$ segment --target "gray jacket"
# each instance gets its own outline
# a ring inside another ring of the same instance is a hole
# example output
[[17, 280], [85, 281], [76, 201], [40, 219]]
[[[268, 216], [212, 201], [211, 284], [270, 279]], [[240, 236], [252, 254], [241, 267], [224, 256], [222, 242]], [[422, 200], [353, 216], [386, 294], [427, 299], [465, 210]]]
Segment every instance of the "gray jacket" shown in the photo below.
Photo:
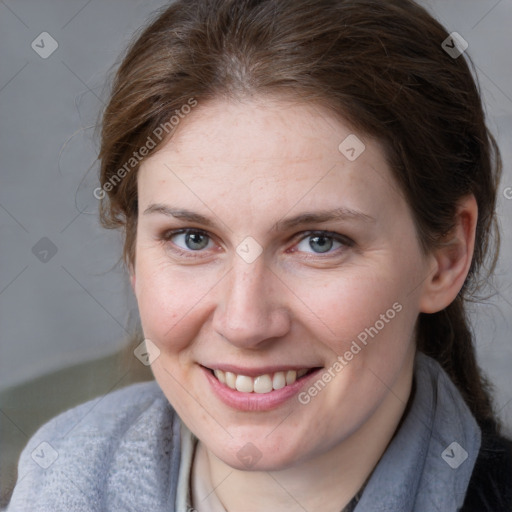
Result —
[[[181, 422], [156, 383], [151, 382], [132, 385], [83, 404], [59, 415], [43, 426], [29, 441], [20, 457], [17, 483], [7, 512], [87, 512], [116, 511], [187, 512], [188, 503], [176, 503], [181, 454], [180, 441]], [[355, 512], [455, 512], [461, 509], [481, 443], [481, 431], [457, 389], [436, 361], [418, 352], [415, 363], [415, 389], [406, 417], [372, 474], [356, 507]]]

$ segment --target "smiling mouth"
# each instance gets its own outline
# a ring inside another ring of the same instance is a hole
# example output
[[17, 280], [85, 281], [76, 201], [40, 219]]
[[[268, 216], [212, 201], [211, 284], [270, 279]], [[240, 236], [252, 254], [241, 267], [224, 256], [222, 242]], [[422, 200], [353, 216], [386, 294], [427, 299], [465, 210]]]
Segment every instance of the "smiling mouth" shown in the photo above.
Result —
[[307, 368], [295, 370], [280, 371], [252, 377], [218, 369], [208, 369], [219, 382], [233, 390], [245, 393], [256, 393], [263, 394], [278, 390], [291, 385], [320, 368], [316, 367], [314, 368]]

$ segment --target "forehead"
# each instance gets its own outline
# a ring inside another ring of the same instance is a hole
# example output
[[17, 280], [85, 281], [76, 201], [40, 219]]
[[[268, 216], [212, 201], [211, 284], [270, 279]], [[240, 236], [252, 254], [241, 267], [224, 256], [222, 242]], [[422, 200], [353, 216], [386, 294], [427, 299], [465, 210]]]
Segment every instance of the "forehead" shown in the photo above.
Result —
[[165, 145], [142, 164], [139, 179], [140, 203], [190, 200], [205, 209], [201, 202], [225, 200], [225, 207], [237, 208], [237, 212], [261, 212], [262, 208], [285, 209], [316, 206], [342, 207], [373, 211], [396, 207], [399, 191], [388, 167], [383, 149], [378, 142], [356, 133], [349, 125], [319, 106], [260, 98], [246, 102], [214, 101], [196, 107], [192, 113], [181, 120], [174, 135]]
[[348, 125], [334, 118], [332, 114], [318, 106], [269, 97], [258, 97], [245, 101], [228, 101], [216, 100], [200, 105], [180, 122], [172, 139], [166, 149], [180, 156], [183, 162], [190, 156], [194, 164], [208, 160], [226, 164], [241, 165], [258, 164], [263, 167], [265, 162], [269, 164], [286, 160], [290, 163], [324, 160], [333, 151], [338, 157], [339, 136], [344, 138], [354, 132]]

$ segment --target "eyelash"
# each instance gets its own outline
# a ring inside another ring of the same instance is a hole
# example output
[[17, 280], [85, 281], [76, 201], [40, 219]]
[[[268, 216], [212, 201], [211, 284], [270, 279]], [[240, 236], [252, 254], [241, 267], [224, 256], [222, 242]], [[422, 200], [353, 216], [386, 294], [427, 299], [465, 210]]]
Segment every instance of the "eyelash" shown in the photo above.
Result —
[[[334, 251], [329, 251], [325, 253], [306, 253], [305, 259], [312, 259], [325, 258], [336, 255], [339, 251], [343, 251], [355, 245], [354, 241], [344, 235], [334, 232], [319, 230], [310, 230], [299, 233], [292, 238], [296, 241], [294, 246], [298, 245], [302, 241], [315, 236], [327, 238], [339, 243], [343, 246]], [[160, 241], [172, 243], [172, 251], [182, 256], [189, 258], [198, 258], [204, 250], [185, 250], [173, 243], [172, 242], [173, 237], [180, 234], [199, 234], [207, 237], [211, 242], [212, 238], [207, 232], [200, 229], [192, 228], [184, 228], [180, 229], [167, 231], [158, 237]], [[321, 255], [326, 253], [326, 257]], [[295, 249], [293, 252], [297, 252]]]

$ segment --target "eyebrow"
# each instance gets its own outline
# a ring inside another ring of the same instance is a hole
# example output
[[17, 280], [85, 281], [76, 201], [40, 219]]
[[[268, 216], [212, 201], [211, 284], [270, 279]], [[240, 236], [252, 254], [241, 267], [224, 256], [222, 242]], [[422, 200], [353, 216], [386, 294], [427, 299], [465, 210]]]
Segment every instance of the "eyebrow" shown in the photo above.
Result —
[[277, 221], [272, 230], [279, 231], [285, 231], [298, 226], [308, 224], [319, 224], [334, 221], [348, 221], [353, 220], [366, 223], [370, 223], [375, 222], [375, 218], [360, 211], [347, 208], [342, 207], [332, 210], [324, 210], [312, 212], [305, 212], [294, 217]]
[[[272, 231], [285, 231], [298, 226], [309, 224], [319, 224], [334, 221], [347, 221], [349, 220], [370, 223], [375, 222], [375, 218], [360, 211], [342, 207], [331, 210], [324, 210], [312, 212], [305, 212], [290, 218], [277, 221], [272, 228]], [[189, 222], [194, 222], [214, 229], [217, 225], [210, 219], [198, 213], [179, 208], [172, 208], [166, 205], [160, 204], [152, 204], [143, 211], [144, 215], [157, 213], [176, 218]]]
[[163, 215], [180, 219], [191, 222], [202, 224], [208, 227], [216, 227], [215, 223], [208, 218], [200, 214], [184, 209], [174, 208], [161, 204], [152, 204], [144, 210], [143, 214], [145, 215], [157, 213]]

